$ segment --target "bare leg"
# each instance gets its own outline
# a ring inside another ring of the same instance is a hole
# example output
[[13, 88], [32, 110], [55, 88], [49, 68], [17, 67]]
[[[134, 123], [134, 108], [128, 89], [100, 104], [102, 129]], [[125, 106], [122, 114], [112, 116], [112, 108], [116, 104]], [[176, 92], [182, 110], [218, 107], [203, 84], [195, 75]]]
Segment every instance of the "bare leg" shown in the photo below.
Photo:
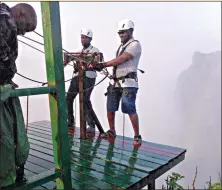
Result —
[[133, 136], [138, 136], [139, 134], [139, 120], [138, 115], [136, 112], [135, 114], [129, 115], [129, 117], [131, 121], [134, 131], [134, 133], [135, 135]]
[[109, 125], [111, 131], [115, 132], [115, 112], [107, 112], [107, 114]]
[[[122, 94], [122, 93], [119, 88], [114, 88], [111, 86], [110, 85], [107, 89], [107, 94], [108, 92], [107, 99], [107, 115], [110, 131], [109, 129], [108, 134], [105, 134], [105, 136], [109, 135], [116, 136], [115, 127], [115, 113], [118, 109], [120, 101]], [[103, 134], [102, 136], [104, 136]]]

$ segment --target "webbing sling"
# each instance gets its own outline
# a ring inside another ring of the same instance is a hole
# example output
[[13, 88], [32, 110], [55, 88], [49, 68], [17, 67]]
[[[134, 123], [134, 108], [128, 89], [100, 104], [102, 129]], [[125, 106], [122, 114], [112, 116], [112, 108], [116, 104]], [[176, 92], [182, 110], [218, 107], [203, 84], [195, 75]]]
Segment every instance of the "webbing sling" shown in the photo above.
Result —
[[[113, 78], [114, 82], [113, 86], [115, 86], [116, 82], [120, 88], [121, 86], [119, 82], [119, 80], [124, 79], [124, 77], [121, 77], [121, 79], [118, 79], [116, 76], [116, 74], [117, 66], [114, 66], [113, 69]], [[121, 49], [122, 44], [120, 45], [116, 53], [116, 57], [117, 57], [123, 54], [123, 53], [129, 44], [132, 44], [130, 43], [137, 41], [135, 42], [140, 42], [138, 40], [134, 40], [132, 41], [126, 45], [126, 46], [122, 48], [121, 52], [119, 54], [120, 47]]]

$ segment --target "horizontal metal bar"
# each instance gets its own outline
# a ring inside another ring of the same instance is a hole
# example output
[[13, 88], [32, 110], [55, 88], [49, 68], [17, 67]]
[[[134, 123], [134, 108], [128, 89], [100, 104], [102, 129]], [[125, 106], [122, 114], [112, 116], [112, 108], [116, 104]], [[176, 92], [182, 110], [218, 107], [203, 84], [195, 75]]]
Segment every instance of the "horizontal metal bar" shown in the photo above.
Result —
[[11, 92], [10, 97], [26, 96], [35, 95], [45, 94], [52, 93], [56, 92], [56, 87], [54, 86], [50, 86], [48, 87], [44, 87], [32, 88], [16, 89]]
[[51, 169], [41, 173], [28, 178], [27, 182], [26, 183], [18, 184], [13, 184], [8, 186], [3, 189], [6, 190], [25, 190], [32, 189], [39, 186], [44, 184], [50, 181], [54, 181], [57, 178], [61, 178], [62, 174], [62, 172], [60, 171], [55, 171], [55, 169]]

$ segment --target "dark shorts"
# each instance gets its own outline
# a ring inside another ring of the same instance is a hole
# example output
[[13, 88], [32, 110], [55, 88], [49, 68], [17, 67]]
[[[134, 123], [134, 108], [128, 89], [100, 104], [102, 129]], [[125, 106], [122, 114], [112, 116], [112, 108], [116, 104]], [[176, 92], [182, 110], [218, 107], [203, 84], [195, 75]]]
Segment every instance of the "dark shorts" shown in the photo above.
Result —
[[136, 99], [138, 88], [130, 87], [124, 88], [123, 87], [121, 91], [121, 88], [114, 88], [110, 86], [107, 89], [108, 94], [107, 95], [107, 111], [109, 112], [113, 112], [118, 111], [119, 107], [120, 100], [121, 100], [121, 104], [122, 112], [126, 114], [135, 114], [136, 112]]

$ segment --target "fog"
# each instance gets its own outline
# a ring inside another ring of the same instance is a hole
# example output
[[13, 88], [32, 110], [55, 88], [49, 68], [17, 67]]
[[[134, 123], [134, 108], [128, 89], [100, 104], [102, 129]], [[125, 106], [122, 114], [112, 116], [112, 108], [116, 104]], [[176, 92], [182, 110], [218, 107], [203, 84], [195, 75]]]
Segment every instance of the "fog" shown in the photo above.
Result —
[[[135, 26], [134, 37], [141, 42], [143, 52], [140, 61], [139, 68], [145, 70], [144, 74], [139, 74], [139, 90], [137, 102], [137, 106], [140, 122], [140, 131], [144, 140], [159, 143], [175, 146], [187, 149], [186, 157], [184, 161], [157, 180], [157, 188], [161, 187], [167, 174], [175, 171], [185, 175], [185, 179], [181, 180], [181, 185], [191, 186], [195, 171], [196, 164], [199, 168], [199, 171], [196, 184], [196, 188], [203, 188], [210, 175], [213, 180], [217, 180], [218, 172], [221, 172], [221, 147], [220, 143], [221, 135], [221, 131], [220, 126], [215, 127], [209, 139], [208, 132], [200, 136], [201, 132], [210, 130], [207, 126], [195, 125], [195, 131], [187, 127], [188, 132], [184, 133], [185, 125], [178, 126], [179, 123], [175, 111], [173, 94], [176, 87], [178, 76], [192, 64], [192, 57], [195, 51], [206, 53], [221, 50], [221, 3], [217, 2], [175, 3], [171, 2], [133, 3], [129, 2], [125, 3], [85, 2], [60, 2], [60, 10], [63, 48], [71, 52], [74, 52], [81, 48], [80, 37], [80, 32], [81, 28], [91, 28], [94, 34], [92, 44], [103, 52], [106, 61], [113, 59], [120, 42], [117, 33], [117, 22], [122, 19], [126, 18], [134, 20]], [[18, 72], [32, 79], [45, 82], [46, 80], [45, 58], [43, 54], [23, 44], [19, 43], [19, 56], [17, 60], [17, 64]], [[48, 97], [46, 94], [39, 96], [32, 96], [29, 100], [29, 122], [44, 120], [50, 120]], [[108, 123], [106, 117], [106, 98], [104, 94], [109, 81], [108, 80], [95, 87], [91, 98], [94, 109], [104, 128], [108, 130]], [[21, 88], [42, 86], [22, 78], [16, 74], [14, 80]], [[38, 25], [36, 31], [42, 34], [42, 23], [40, 3], [36, 2], [30, 2], [34, 7], [38, 15]], [[123, 114], [119, 111], [116, 119], [117, 133], [123, 135]], [[128, 117], [125, 115], [125, 135], [132, 137], [133, 131]], [[72, 72], [72, 67], [67, 66], [64, 70], [66, 79], [71, 78]], [[26, 97], [20, 97], [25, 118], [26, 120]], [[43, 43], [42, 38], [33, 33], [25, 35]], [[21, 37], [18, 38], [29, 43], [42, 50], [45, 49], [41, 46], [29, 41]], [[79, 124], [78, 117], [79, 108], [77, 102], [77, 125]], [[97, 82], [105, 76], [99, 74]], [[16, 3], [11, 2], [7, 5], [11, 6]], [[68, 89], [69, 83], [66, 83], [66, 90]], [[196, 147], [195, 151], [192, 147]]]

